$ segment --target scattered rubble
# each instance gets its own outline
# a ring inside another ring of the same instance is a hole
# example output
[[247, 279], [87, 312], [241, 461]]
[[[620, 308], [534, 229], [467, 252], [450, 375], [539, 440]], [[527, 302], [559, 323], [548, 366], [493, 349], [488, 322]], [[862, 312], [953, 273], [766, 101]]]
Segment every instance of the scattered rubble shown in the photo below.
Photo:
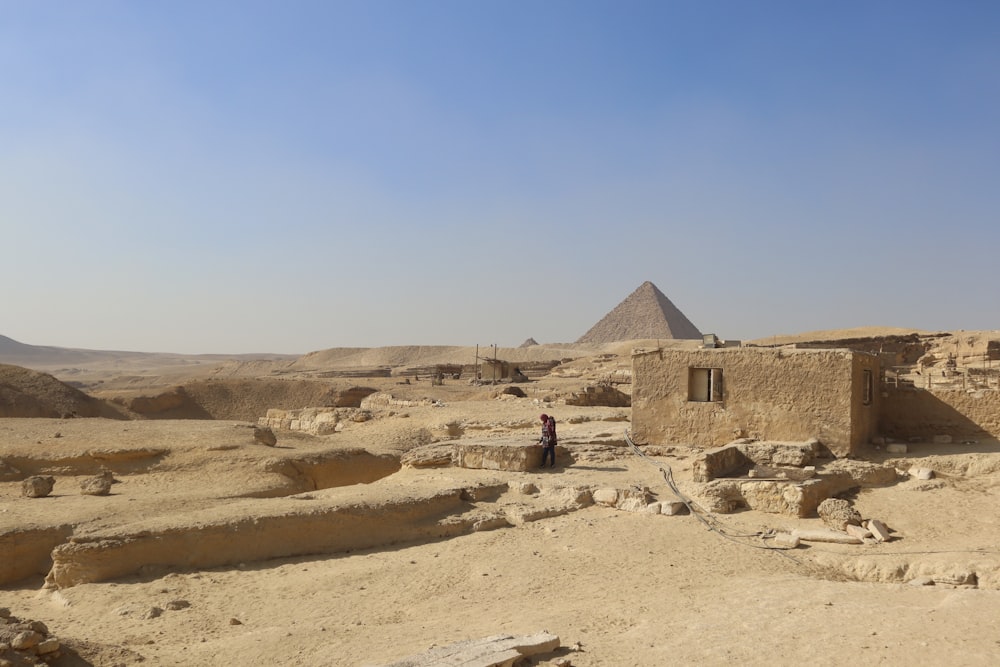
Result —
[[11, 615], [9, 608], [0, 608], [0, 665], [11, 666], [30, 665], [53, 662], [62, 656], [60, 641], [51, 635], [45, 624], [40, 621], [23, 619]]

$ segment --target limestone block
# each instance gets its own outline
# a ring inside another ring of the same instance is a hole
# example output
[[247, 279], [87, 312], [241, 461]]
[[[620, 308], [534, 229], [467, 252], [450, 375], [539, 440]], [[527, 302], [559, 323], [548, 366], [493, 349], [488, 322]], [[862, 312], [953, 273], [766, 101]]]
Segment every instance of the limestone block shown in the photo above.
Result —
[[732, 475], [748, 467], [750, 463], [740, 445], [732, 444], [722, 447], [708, 450], [698, 455], [692, 464], [692, 476], [694, 482], [708, 482], [715, 479]]
[[43, 640], [43, 635], [32, 630], [17, 633], [10, 641], [11, 647], [17, 650], [26, 650], [37, 646]]
[[852, 535], [861, 539], [864, 540], [872, 538], [872, 533], [867, 529], [859, 525], [847, 524], [844, 529], [847, 534]]
[[796, 536], [789, 533], [780, 532], [775, 535], [772, 541], [774, 546], [781, 548], [796, 548], [800, 546], [800, 539]]
[[792, 532], [792, 536], [797, 537], [800, 541], [811, 542], [837, 543], [844, 544], [862, 544], [862, 539], [845, 533], [832, 530], [816, 529], [797, 529]]
[[620, 510], [637, 512], [645, 510], [646, 506], [653, 502], [653, 497], [647, 488], [633, 487], [618, 490], [618, 498], [615, 506]]
[[907, 445], [902, 443], [893, 443], [886, 446], [886, 452], [894, 454], [903, 454], [907, 453], [908, 449]]
[[455, 452], [456, 466], [464, 468], [525, 472], [541, 465], [541, 447], [536, 445], [523, 446], [517, 445], [463, 444], [455, 444]]
[[933, 470], [927, 468], [915, 467], [909, 468], [908, 474], [912, 477], [918, 480], [930, 480], [934, 478], [935, 474]]
[[60, 642], [55, 638], [50, 637], [40, 641], [36, 647], [36, 651], [38, 655], [44, 655], [56, 652], [60, 649]]
[[661, 514], [661, 502], [654, 502], [647, 505], [640, 511], [644, 513], [655, 514]]
[[618, 498], [618, 490], [613, 488], [601, 488], [592, 492], [593, 499], [596, 504], [613, 507], [617, 504]]
[[434, 647], [420, 654], [414, 655], [385, 667], [443, 667], [449, 665], [467, 667], [505, 667], [523, 662], [526, 657], [550, 653], [556, 650], [560, 644], [558, 636], [543, 632], [534, 635], [522, 636], [499, 635], [473, 640], [464, 641], [441, 647]]
[[689, 514], [689, 509], [687, 505], [680, 501], [671, 501], [669, 502], [661, 502], [660, 505], [662, 514], [670, 516]]
[[871, 519], [867, 522], [866, 526], [876, 540], [876, 541], [881, 542], [889, 541], [891, 538], [890, 532], [884, 523], [876, 519]]
[[646, 499], [631, 497], [620, 498], [616, 506], [616, 508], [623, 511], [636, 512], [645, 512], [648, 504]]
[[815, 456], [814, 451], [819, 445], [817, 440], [814, 446], [813, 441], [805, 443], [766, 442], [745, 443], [739, 446], [745, 456], [755, 464], [766, 465], [803, 467], [812, 463]]

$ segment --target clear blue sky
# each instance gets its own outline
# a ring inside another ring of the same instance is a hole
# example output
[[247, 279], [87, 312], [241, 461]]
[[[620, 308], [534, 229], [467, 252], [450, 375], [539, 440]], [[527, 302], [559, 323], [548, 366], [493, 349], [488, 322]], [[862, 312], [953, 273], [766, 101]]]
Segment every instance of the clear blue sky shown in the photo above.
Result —
[[331, 347], [407, 344], [517, 345], [530, 336], [541, 342], [573, 342], [645, 280], [651, 280], [703, 331], [744, 339], [821, 329], [874, 325], [938, 329], [1000, 329], [1000, 2], [821, 2], [509, 0], [308, 2], [196, 1], [145, 2], [0, 0], [0, 278], [0, 334], [34, 345], [188, 353], [303, 352]]

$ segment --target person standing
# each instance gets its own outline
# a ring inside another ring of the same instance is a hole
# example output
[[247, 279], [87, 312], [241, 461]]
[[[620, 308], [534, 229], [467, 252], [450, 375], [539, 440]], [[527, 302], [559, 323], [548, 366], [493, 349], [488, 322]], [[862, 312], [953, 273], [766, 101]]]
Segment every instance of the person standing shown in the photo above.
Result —
[[546, 460], [551, 460], [550, 467], [554, 468], [555, 462], [555, 451], [557, 440], [555, 418], [543, 413], [540, 417], [542, 424], [541, 436], [539, 442], [543, 447], [541, 468], [545, 467]]

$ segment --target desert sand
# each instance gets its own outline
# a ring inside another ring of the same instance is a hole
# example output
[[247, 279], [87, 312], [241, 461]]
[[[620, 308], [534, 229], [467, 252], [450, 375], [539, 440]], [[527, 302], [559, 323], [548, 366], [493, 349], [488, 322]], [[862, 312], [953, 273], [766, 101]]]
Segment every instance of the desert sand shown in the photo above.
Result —
[[[580, 490], [646, 488], [660, 501], [676, 500], [663, 477], [668, 468], [682, 493], [691, 489], [691, 463], [698, 452], [680, 443], [638, 456], [624, 443], [630, 408], [565, 405], [565, 399], [600, 376], [629, 366], [629, 344], [599, 348], [566, 345], [559, 353], [565, 364], [523, 385], [525, 398], [502, 395], [503, 385], [477, 385], [447, 377], [440, 386], [427, 377], [401, 385], [400, 376], [349, 380], [412, 402], [324, 435], [278, 430], [275, 448], [253, 440], [252, 419], [0, 418], [0, 453], [10, 466], [57, 479], [51, 497], [23, 498], [19, 479], [0, 482], [0, 530], [26, 532], [62, 526], [83, 543], [107, 543], [112, 560], [120, 540], [158, 539], [169, 563], [119, 563], [124, 576], [58, 586], [44, 580], [50, 562], [0, 589], [0, 605], [21, 618], [40, 620], [65, 647], [57, 665], [387, 665], [442, 645], [494, 635], [556, 634], [560, 648], [526, 659], [524, 664], [594, 666], [693, 664], [995, 664], [1000, 656], [1000, 526], [995, 512], [1000, 491], [1000, 444], [986, 439], [964, 444], [910, 443], [907, 454], [890, 456], [879, 446], [864, 453], [867, 460], [935, 470], [931, 481], [900, 475], [896, 484], [859, 491], [851, 500], [864, 517], [882, 519], [893, 532], [887, 543], [852, 545], [807, 543], [793, 550], [770, 549], [769, 532], [823, 526], [819, 518], [796, 518], [748, 510], [726, 515], [670, 516], [572, 502]], [[279, 377], [288, 382], [317, 380], [316, 359], [192, 364], [190, 375], [131, 364], [127, 381], [99, 360], [71, 374], [91, 393], [105, 398], [164, 390], [165, 386], [208, 378]], [[464, 442], [532, 445], [541, 411], [558, 419], [561, 445], [556, 469], [524, 472], [406, 465], [407, 457]], [[349, 529], [358, 546], [284, 557], [259, 558], [279, 544]], [[441, 350], [409, 357], [397, 350], [337, 355], [345, 367], [442, 363]], [[78, 484], [104, 466], [118, 480], [109, 496], [81, 496]], [[432, 515], [406, 514], [408, 504], [449, 497], [450, 507]], [[188, 533], [214, 541], [220, 529], [232, 536], [201, 552], [198, 543], [162, 537]], [[296, 517], [309, 535], [281, 535], [272, 517]], [[341, 475], [301, 467], [335, 459], [344, 463]], [[349, 506], [355, 524], [327, 512]], [[214, 553], [232, 562], [204, 566]], [[299, 478], [284, 472], [297, 461]], [[246, 410], [262, 410], [256, 398]]]

